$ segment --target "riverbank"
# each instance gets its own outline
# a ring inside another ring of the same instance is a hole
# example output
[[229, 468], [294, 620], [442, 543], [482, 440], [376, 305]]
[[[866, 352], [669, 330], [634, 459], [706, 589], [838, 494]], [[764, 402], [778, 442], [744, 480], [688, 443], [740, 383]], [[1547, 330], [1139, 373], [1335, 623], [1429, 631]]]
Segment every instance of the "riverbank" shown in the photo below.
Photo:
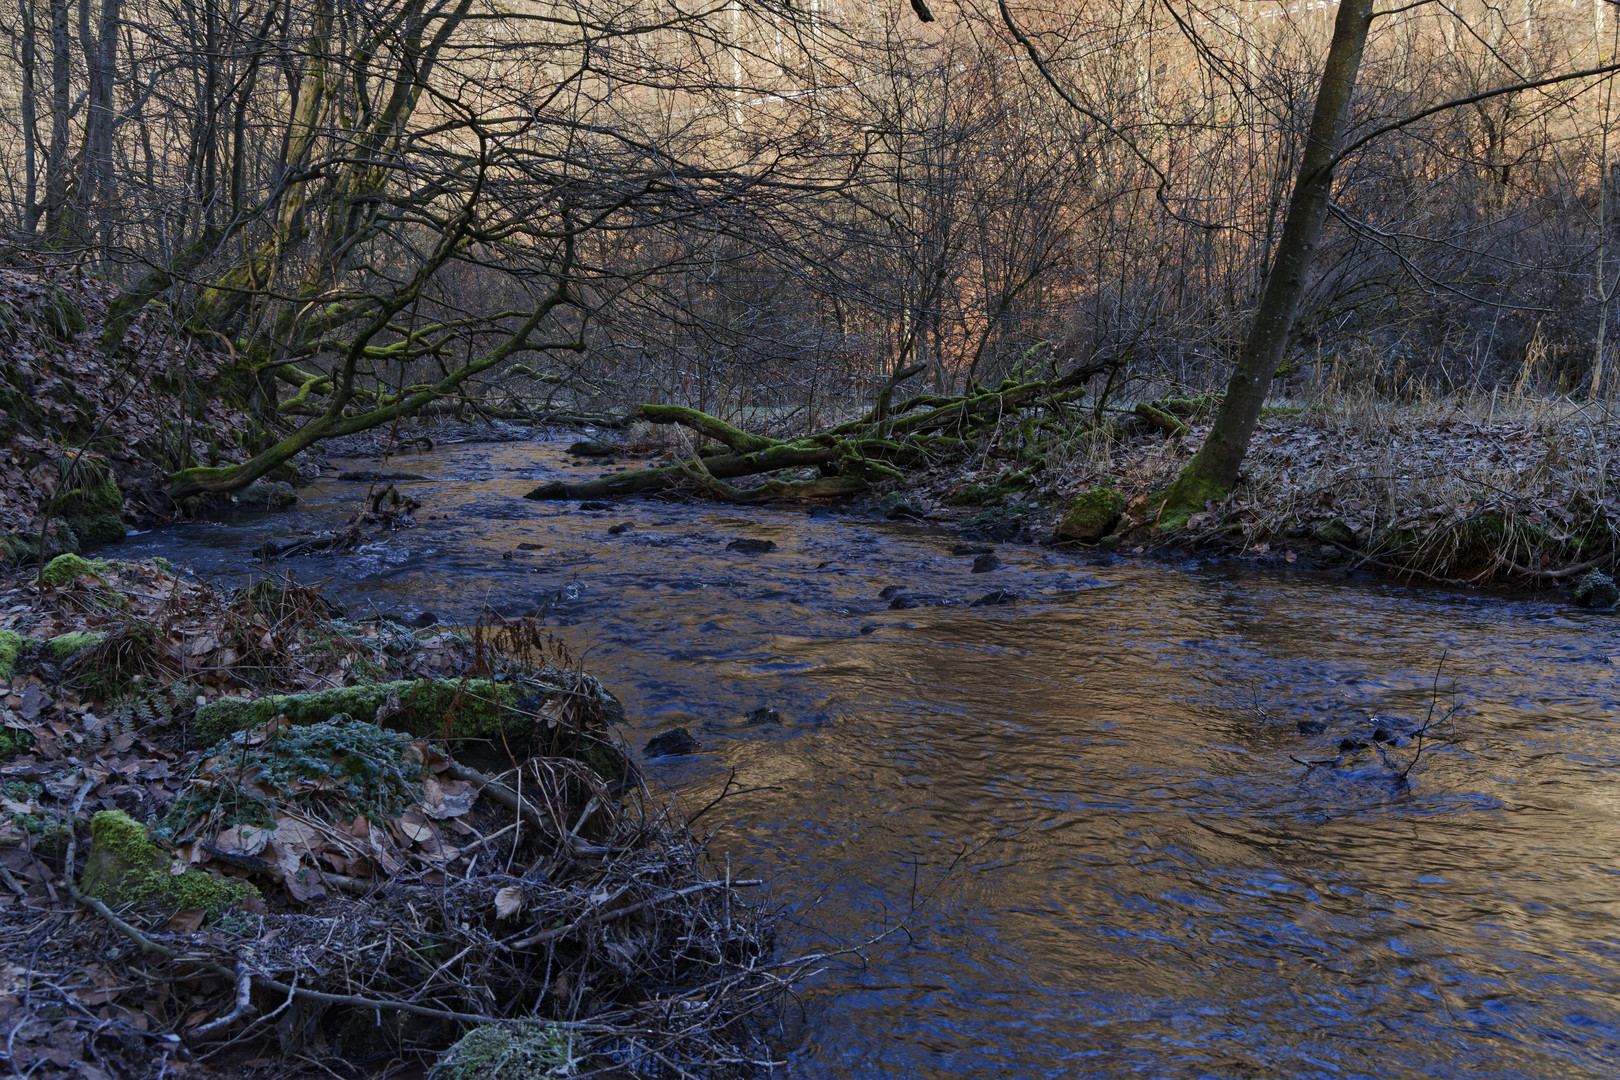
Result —
[[461, 632], [346, 617], [315, 590], [272, 578], [233, 592], [173, 572], [162, 562], [112, 563], [65, 556], [0, 588], [0, 947], [28, 964], [10, 969], [0, 993], [0, 1025], [11, 1067], [35, 1077], [305, 1075], [392, 1075], [406, 1061], [443, 1080], [493, 1073], [644, 1076], [676, 1068], [711, 1076], [748, 1075], [766, 1056], [753, 1025], [783, 984], [766, 977], [769, 929], [744, 898], [749, 882], [718, 875], [676, 811], [652, 801], [615, 732], [619, 703], [535, 623], [494, 619]]

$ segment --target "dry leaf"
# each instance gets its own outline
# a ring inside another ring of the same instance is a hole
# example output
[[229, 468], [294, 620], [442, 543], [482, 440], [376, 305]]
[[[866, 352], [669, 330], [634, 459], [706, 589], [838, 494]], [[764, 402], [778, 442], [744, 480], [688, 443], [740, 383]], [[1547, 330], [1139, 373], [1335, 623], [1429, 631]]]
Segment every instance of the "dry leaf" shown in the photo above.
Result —
[[515, 886], [506, 886], [497, 891], [494, 900], [494, 905], [498, 918], [503, 920], [509, 919], [518, 914], [525, 908], [525, 902], [521, 889]]

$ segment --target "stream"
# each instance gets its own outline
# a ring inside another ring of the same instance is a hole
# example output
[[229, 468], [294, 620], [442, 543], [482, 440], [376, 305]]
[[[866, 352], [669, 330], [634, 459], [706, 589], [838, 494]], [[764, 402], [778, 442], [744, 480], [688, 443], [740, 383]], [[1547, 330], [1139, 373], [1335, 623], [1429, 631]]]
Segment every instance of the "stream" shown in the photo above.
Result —
[[[979, 574], [938, 530], [827, 512], [630, 501], [601, 512], [519, 498], [539, 481], [591, 477], [553, 442], [464, 444], [337, 467], [411, 470], [429, 478], [398, 485], [423, 503], [414, 528], [380, 535], [349, 556], [293, 558], [269, 572], [250, 553], [270, 536], [338, 526], [356, 509], [367, 485], [328, 478], [301, 490], [298, 509], [133, 535], [107, 555], [163, 558], [225, 582], [290, 569], [351, 609], [468, 623], [487, 605], [508, 616], [548, 609], [548, 622], [627, 705], [632, 746], [677, 723], [698, 737], [699, 753], [647, 762], [649, 782], [699, 808], [734, 778], [752, 791], [726, 799], [703, 819], [733, 874], [765, 877], [786, 918], [779, 953], [853, 948], [825, 963], [792, 1000], [781, 1052], [793, 1077], [1605, 1078], [1620, 1073], [1620, 620], [1547, 601], [1471, 596], [1331, 577], [996, 545], [1003, 567]], [[738, 538], [774, 541], [763, 555], [727, 549]], [[780, 711], [779, 724], [745, 721], [760, 706]], [[895, 610], [890, 589], [925, 602]], [[1016, 602], [967, 606], [1001, 590]]]

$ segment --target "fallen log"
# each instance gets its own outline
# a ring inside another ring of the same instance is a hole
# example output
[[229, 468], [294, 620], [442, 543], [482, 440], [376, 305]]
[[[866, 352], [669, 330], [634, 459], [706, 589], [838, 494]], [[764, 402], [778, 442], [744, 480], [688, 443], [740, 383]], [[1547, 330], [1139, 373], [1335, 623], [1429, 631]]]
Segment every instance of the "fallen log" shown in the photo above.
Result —
[[[654, 424], [677, 424], [732, 451], [573, 483], [555, 481], [536, 487], [524, 497], [539, 500], [589, 500], [689, 489], [723, 501], [745, 503], [855, 495], [884, 479], [904, 479], [906, 470], [965, 458], [979, 447], [981, 437], [1025, 409], [1040, 408], [1054, 411], [1085, 396], [1090, 379], [1115, 365], [1104, 363], [1078, 367], [1052, 380], [1021, 382], [1009, 379], [992, 389], [975, 384], [963, 395], [920, 394], [891, 407], [888, 395], [900, 381], [918, 371], [905, 369], [885, 386], [878, 402], [865, 416], [813, 435], [787, 440], [747, 432], [709, 414], [683, 406], [643, 404], [631, 415]], [[819, 479], [772, 478], [746, 489], [725, 482], [731, 479], [807, 467], [819, 468]]]

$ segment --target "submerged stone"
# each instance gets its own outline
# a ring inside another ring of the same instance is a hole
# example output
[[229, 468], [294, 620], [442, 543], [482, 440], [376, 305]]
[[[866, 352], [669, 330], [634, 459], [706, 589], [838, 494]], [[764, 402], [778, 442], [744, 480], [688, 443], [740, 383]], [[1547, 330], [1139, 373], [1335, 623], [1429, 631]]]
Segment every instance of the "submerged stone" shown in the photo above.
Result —
[[774, 551], [778, 548], [774, 541], [748, 538], [740, 538], [732, 541], [726, 545], [726, 550], [752, 554], [766, 553]]
[[278, 510], [292, 506], [298, 501], [298, 497], [290, 483], [275, 481], [254, 483], [238, 492], [236, 498], [239, 507], [250, 510]]

